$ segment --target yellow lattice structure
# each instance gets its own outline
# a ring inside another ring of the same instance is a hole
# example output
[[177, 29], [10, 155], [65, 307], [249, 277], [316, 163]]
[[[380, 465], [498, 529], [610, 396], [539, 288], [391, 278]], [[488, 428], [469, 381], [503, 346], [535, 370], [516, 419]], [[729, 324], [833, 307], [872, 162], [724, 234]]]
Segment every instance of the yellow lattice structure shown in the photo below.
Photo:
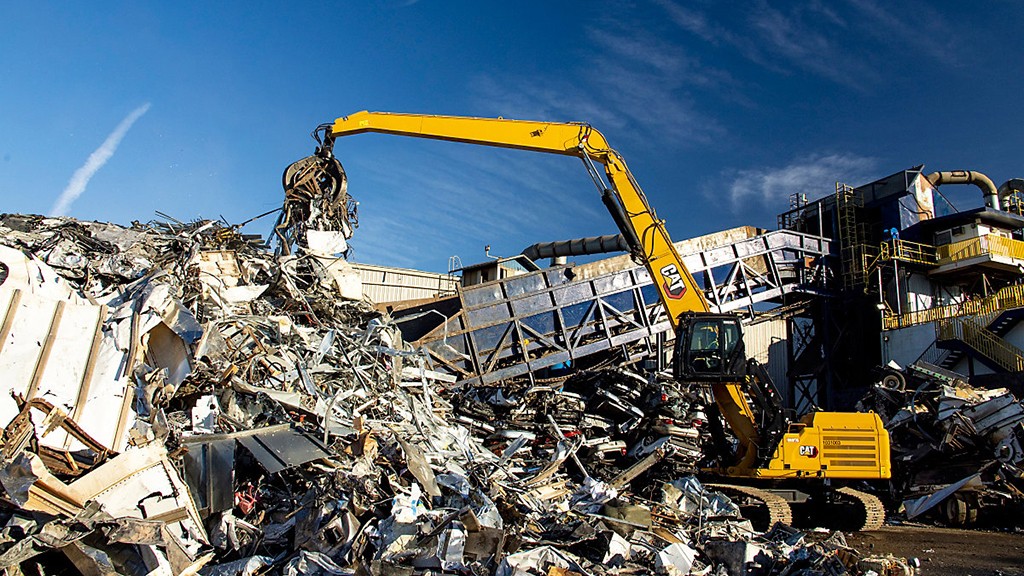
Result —
[[866, 281], [869, 261], [866, 255], [864, 240], [865, 234], [863, 225], [859, 223], [857, 217], [858, 209], [863, 206], [863, 199], [848, 185], [836, 182], [836, 201], [842, 272], [843, 288], [852, 289], [864, 286]]

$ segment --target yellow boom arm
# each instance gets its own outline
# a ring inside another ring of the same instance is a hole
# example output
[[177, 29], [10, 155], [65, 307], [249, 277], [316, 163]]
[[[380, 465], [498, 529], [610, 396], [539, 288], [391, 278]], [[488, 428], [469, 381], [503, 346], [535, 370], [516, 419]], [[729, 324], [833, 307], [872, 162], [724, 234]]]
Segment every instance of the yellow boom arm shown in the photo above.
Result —
[[[631, 248], [633, 255], [646, 265], [674, 328], [678, 328], [679, 316], [686, 312], [707, 312], [709, 308], [702, 291], [684, 265], [670, 238], [663, 221], [659, 220], [619, 154], [610, 148], [604, 136], [599, 131], [584, 123], [555, 123], [483, 118], [384, 113], [362, 111], [336, 120], [330, 128], [330, 138], [370, 132], [435, 139], [580, 157], [601, 189], [605, 203]], [[602, 164], [609, 186], [605, 187], [593, 166], [593, 162]]]

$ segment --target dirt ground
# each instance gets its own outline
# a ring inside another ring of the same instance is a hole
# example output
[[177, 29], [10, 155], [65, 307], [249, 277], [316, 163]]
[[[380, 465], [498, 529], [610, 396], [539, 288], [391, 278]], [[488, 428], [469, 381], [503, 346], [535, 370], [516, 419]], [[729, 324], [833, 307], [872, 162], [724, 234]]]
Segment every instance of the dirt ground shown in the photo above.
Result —
[[850, 545], [865, 554], [891, 554], [902, 557], [916, 557], [921, 561], [921, 567], [918, 573], [924, 576], [1024, 576], [1024, 533], [981, 530], [961, 530], [909, 523], [904, 525], [884, 526], [878, 531], [849, 534], [846, 539]]

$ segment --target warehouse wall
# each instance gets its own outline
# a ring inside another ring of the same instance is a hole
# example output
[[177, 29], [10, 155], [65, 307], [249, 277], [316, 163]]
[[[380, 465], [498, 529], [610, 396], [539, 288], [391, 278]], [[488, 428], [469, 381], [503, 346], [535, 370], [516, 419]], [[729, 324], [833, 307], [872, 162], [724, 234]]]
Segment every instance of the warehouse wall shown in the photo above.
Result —
[[884, 332], [883, 362], [894, 361], [903, 368], [914, 362], [931, 346], [935, 339], [935, 329], [933, 323], [929, 323], [896, 330]]
[[363, 286], [363, 295], [375, 303], [388, 303], [431, 298], [455, 293], [458, 277], [410, 269], [388, 267], [358, 263], [351, 263], [352, 268], [358, 272]]

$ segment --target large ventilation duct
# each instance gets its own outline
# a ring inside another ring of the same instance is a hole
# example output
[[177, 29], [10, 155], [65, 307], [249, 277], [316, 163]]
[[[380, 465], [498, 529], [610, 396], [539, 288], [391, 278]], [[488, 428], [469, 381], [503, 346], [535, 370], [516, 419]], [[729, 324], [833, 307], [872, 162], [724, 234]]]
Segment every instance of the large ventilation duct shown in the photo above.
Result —
[[1020, 178], [1015, 178], [1008, 180], [999, 187], [998, 194], [1000, 200], [1000, 204], [1004, 210], [1008, 209], [1010, 202], [1007, 197], [1014, 193], [1024, 194], [1024, 179]]
[[629, 250], [628, 245], [621, 234], [589, 237], [560, 241], [538, 243], [530, 246], [523, 250], [522, 254], [535, 261], [542, 259], [615, 252], [625, 252]]
[[937, 187], [946, 184], [973, 184], [981, 190], [984, 196], [984, 202], [985, 206], [995, 209], [1000, 209], [1000, 196], [992, 180], [984, 174], [976, 171], [957, 170], [953, 171], [934, 172], [925, 177], [932, 185]]

